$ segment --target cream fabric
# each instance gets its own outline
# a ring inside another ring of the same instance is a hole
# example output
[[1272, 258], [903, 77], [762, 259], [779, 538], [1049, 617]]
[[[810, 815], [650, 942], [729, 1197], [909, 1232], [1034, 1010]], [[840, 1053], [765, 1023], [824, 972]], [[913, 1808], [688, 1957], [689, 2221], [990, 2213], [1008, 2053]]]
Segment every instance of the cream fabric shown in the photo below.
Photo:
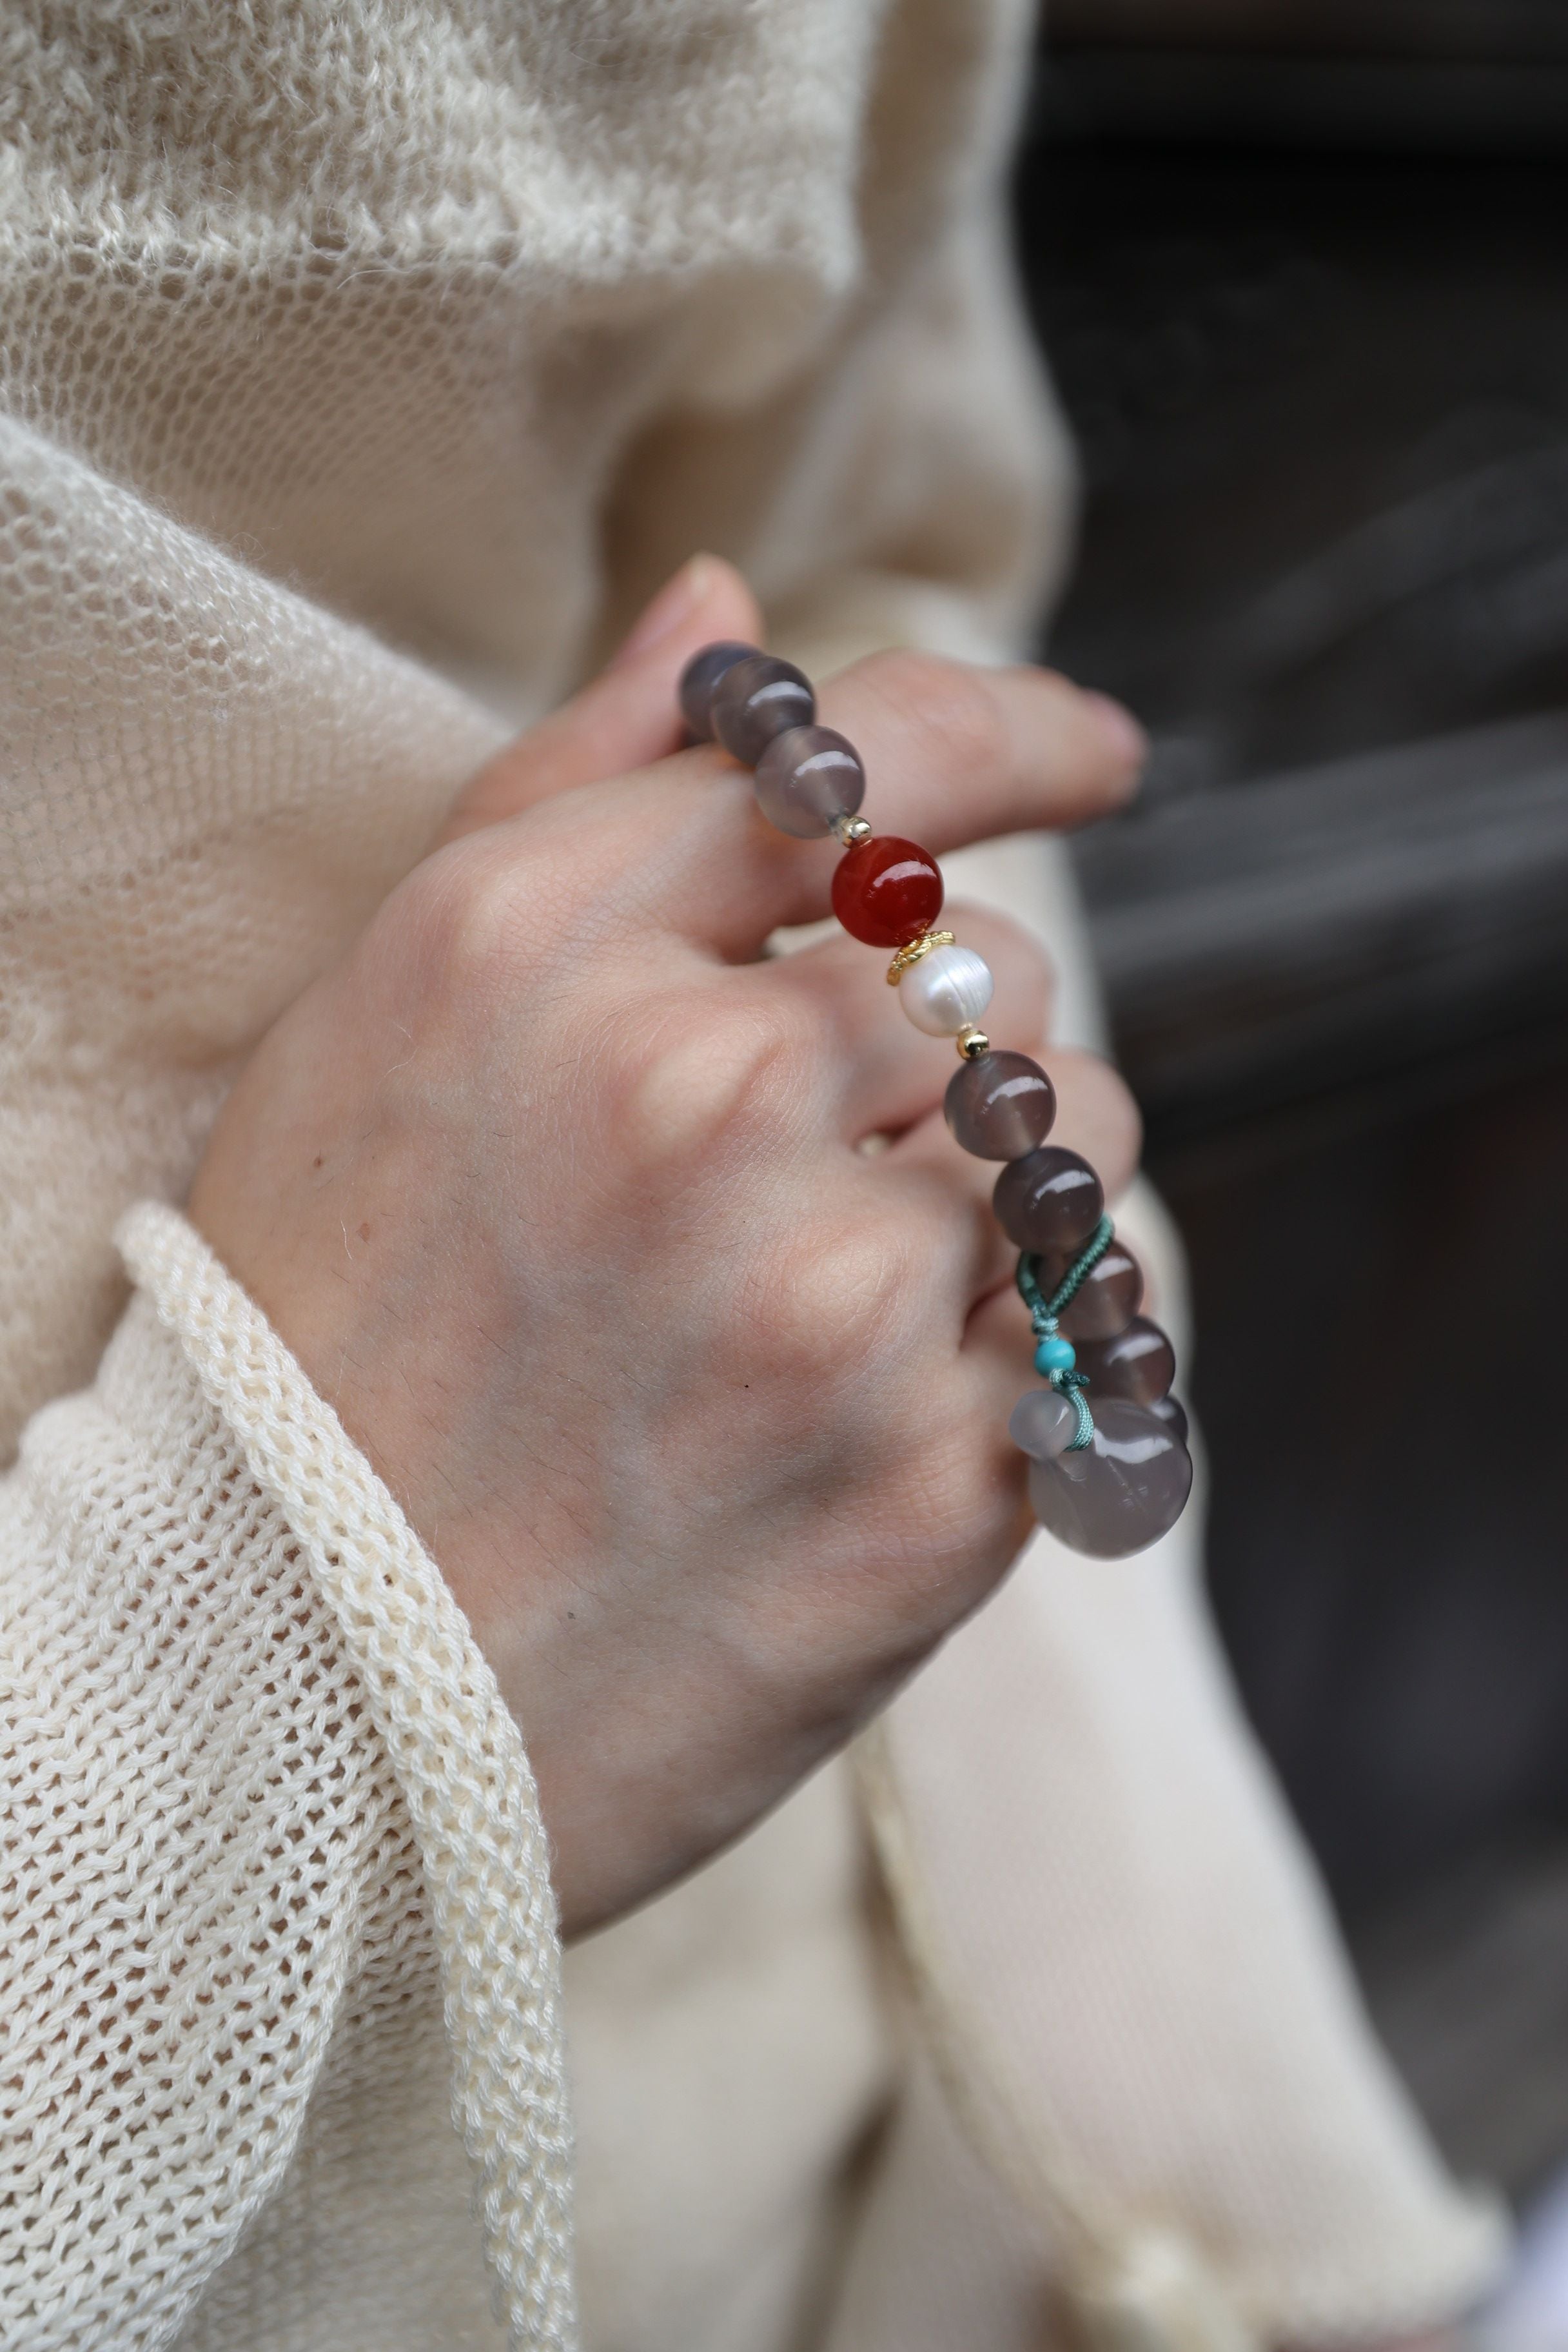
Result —
[[[778, 635], [823, 667], [879, 640], [1000, 651], [1063, 556], [1064, 468], [998, 264], [992, 180], [1026, 30], [1015, 0], [293, 0], [39, 5], [0, 26], [0, 1447], [22, 1449], [0, 1496], [5, 1847], [0, 1973], [9, 2092], [0, 2105], [0, 2337], [9, 2349], [359, 2352], [571, 2343], [565, 2132], [548, 1892], [523, 1750], [431, 1564], [274, 1337], [175, 1217], [153, 1205], [123, 1227], [132, 1305], [111, 1237], [131, 1203], [179, 1200], [233, 1069], [284, 1003], [353, 936], [511, 718], [541, 709], [693, 544], [735, 553], [764, 590]], [[928, 2007], [912, 2021], [880, 1927], [849, 1766], [834, 1764], [729, 1857], [566, 1959], [564, 2011], [579, 2117], [577, 2288], [593, 2352], [1004, 2352], [1049, 2340], [1063, 2293], [1141, 2347], [1385, 2325], [1449, 2307], [1485, 2275], [1496, 2225], [1447, 2185], [1360, 2027], [1305, 1874], [1219, 1682], [1182, 1554], [1121, 1572], [1037, 1558], [890, 1712], [873, 1816]], [[992, 863], [1002, 887], [1069, 938], [1061, 870], [1030, 850]], [[1068, 991], [1091, 1018], [1080, 950], [1067, 946]], [[912, 2049], [939, 2057], [964, 2135]]]
[[[991, 2343], [1030, 2346], [1044, 2245], [1052, 2247], [1088, 2309], [1128, 2299], [1141, 2273], [1151, 2308], [1225, 2310], [1237, 2346], [1288, 2331], [1293, 2341], [1330, 2343], [1365, 2330], [1368, 2313], [1403, 2332], [1444, 2303], [1461, 2307], [1496, 2238], [1483, 2208], [1460, 2220], [1363, 2025], [1324, 1905], [1251, 1748], [1202, 1614], [1202, 1490], [1163, 1541], [1110, 1573], [1039, 1534], [1005, 1588], [912, 1686], [868, 1743], [863, 1771], [879, 1840], [899, 1898], [951, 2107], [1008, 2193], [986, 2206], [984, 2286], [968, 2298]], [[1152, 1198], [1140, 1189], [1117, 1213], [1184, 1351], [1187, 1337], [1170, 1234]], [[900, 2326], [857, 2326], [843, 2340], [861, 2352], [901, 2343], [903, 2309], [942, 2287], [926, 2233], [905, 2218], [901, 2258], [877, 2275], [898, 2280]], [[1225, 2326], [1171, 2317], [1173, 2342], [1229, 2346]], [[1361, 2202], [1371, 2178], [1381, 2182], [1373, 2227]]]
[[[451, 2106], [474, 2168], [486, 2247], [519, 2341], [558, 2347], [575, 2341], [568, 2238], [569, 2126], [561, 2049], [558, 1946], [538, 1806], [520, 1738], [451, 1596], [387, 1495], [259, 1317], [180, 1217], [148, 1205], [124, 1224], [126, 1259], [145, 1286], [111, 1343], [90, 1396], [34, 1416], [5, 1516], [6, 1929], [0, 1965], [7, 2032], [5, 2341], [37, 2347], [165, 2344], [209, 2275], [236, 2256], [237, 2235], [312, 2146], [352, 2128], [359, 2094], [416, 2059], [437, 1961], [451, 2055]], [[185, 2341], [222, 2343], [202, 2315]]]

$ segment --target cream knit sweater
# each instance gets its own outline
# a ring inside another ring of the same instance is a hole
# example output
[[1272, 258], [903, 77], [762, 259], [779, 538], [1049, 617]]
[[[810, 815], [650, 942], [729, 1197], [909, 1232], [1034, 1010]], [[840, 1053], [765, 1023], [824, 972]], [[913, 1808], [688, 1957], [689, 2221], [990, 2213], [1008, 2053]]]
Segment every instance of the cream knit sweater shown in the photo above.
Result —
[[[561, 1974], [542, 1838], [521, 1738], [434, 1566], [321, 1400], [175, 1211], [224, 1089], [250, 1045], [415, 859], [453, 792], [517, 719], [542, 709], [693, 545], [721, 547], [748, 567], [784, 640], [823, 667], [881, 640], [983, 653], [1006, 646], [1062, 547], [1053, 440], [999, 268], [992, 184], [1026, 40], [1016, 0], [16, 0], [0, 20], [0, 2341], [8, 2352], [411, 2352], [578, 2342], [622, 2352], [1038, 2352], [1068, 2297], [1108, 2342], [1217, 2352], [1278, 2334], [1373, 2332], [1454, 2306], [1495, 2258], [1496, 2222], [1446, 2183], [1360, 2023], [1317, 1898], [1233, 1716], [1194, 1600], [1190, 1534], [1110, 1572], [1042, 1547], [891, 1713], [853, 1786], [835, 1765], [728, 1858], [571, 1958], [565, 2001], [580, 2139], [576, 2279]], [[998, 886], [1049, 926], [1080, 1000], [1084, 977], [1057, 869], [1020, 848]], [[920, 2005], [907, 2019], [879, 1947], [859, 1822], [873, 1829]]]

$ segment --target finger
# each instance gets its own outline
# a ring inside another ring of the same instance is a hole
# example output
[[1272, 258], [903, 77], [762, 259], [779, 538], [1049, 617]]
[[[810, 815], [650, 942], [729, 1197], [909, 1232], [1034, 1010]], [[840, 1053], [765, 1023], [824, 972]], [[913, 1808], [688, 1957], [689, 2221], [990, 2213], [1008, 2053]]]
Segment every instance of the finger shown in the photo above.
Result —
[[1006, 1436], [1011, 1412], [1023, 1393], [1041, 1384], [1033, 1364], [1034, 1336], [1027, 1313], [1011, 1281], [987, 1293], [973, 1308], [954, 1367], [954, 1411], [965, 1413], [978, 1441], [999, 1444], [1000, 1467], [1022, 1479], [1026, 1465]]
[[[1136, 1173], [1142, 1124], [1137, 1107], [1123, 1080], [1111, 1066], [1097, 1056], [1069, 1049], [1037, 1047], [1056, 1089], [1057, 1111], [1047, 1142], [1076, 1151], [1096, 1168], [1108, 1202], [1114, 1203]], [[960, 1170], [988, 1202], [1002, 1171], [1002, 1162], [976, 1159], [956, 1144], [939, 1108], [894, 1143], [888, 1157], [894, 1166], [936, 1160]]]
[[606, 669], [573, 698], [518, 738], [479, 772], [459, 796], [438, 839], [442, 841], [505, 819], [556, 794], [642, 768], [678, 750], [685, 739], [675, 694], [681, 671], [693, 652], [720, 637], [755, 641], [763, 626], [756, 600], [738, 571], [719, 557], [700, 553], [689, 560], [653, 599]]
[[867, 762], [869, 794], [879, 796], [873, 821], [879, 831], [905, 832], [942, 850], [964, 841], [1039, 827], [1069, 828], [1105, 816], [1129, 798], [1147, 754], [1146, 738], [1131, 715], [1108, 697], [1079, 688], [1058, 673], [1031, 665], [994, 668], [905, 652], [889, 652], [864, 660], [826, 682], [821, 698], [824, 721], [857, 741]]
[[1052, 1049], [1044, 1057], [1057, 1091], [1058, 1110], [1049, 1140], [1077, 1151], [1098, 1171], [1108, 1202], [1113, 1207], [1137, 1172], [1142, 1140], [1142, 1118], [1135, 1100], [1117, 1069], [1098, 1055], [1068, 1049]]
[[978, 1305], [1011, 1286], [1018, 1253], [995, 1220], [992, 1208], [992, 1192], [999, 1169], [962, 1153], [952, 1142], [939, 1111], [868, 1164], [872, 1180], [883, 1185], [889, 1206], [923, 1204], [936, 1212], [945, 1240], [940, 1259], [933, 1256], [931, 1276], [933, 1328], [944, 1330], [955, 1350], [966, 1344], [969, 1323]]
[[888, 1237], [910, 1282], [918, 1284], [923, 1349], [929, 1348], [932, 1365], [953, 1360], [965, 1344], [969, 1321], [978, 1301], [990, 1297], [1006, 1281], [1016, 1256], [992, 1214], [989, 1189], [973, 1167], [938, 1151], [909, 1152], [897, 1144], [873, 1156], [837, 1160], [824, 1168], [824, 1183], [832, 1187], [844, 1216], [861, 1209], [867, 1229]]
[[[872, 1162], [891, 1187], [920, 1180], [923, 1195], [928, 1179], [939, 1182], [952, 1202], [954, 1215], [983, 1220], [984, 1233], [977, 1231], [966, 1242], [962, 1284], [949, 1300], [964, 1323], [994, 1294], [1011, 1295], [1018, 1251], [995, 1221], [990, 1203], [1002, 1166], [964, 1152], [950, 1134], [941, 1108], [933, 1108]], [[1042, 1049], [1032, 1040], [1024, 1049], [1039, 1052], [1057, 1088], [1058, 1110], [1047, 1141], [1079, 1152], [1099, 1172], [1108, 1202], [1115, 1201], [1136, 1171], [1142, 1127], [1135, 1103], [1116, 1070], [1098, 1057], [1068, 1049]]]
[[[879, 833], [910, 836], [934, 852], [1016, 831], [1080, 823], [1121, 804], [1134, 786], [1142, 738], [1125, 712], [1050, 673], [1024, 667], [991, 671], [929, 656], [876, 656], [833, 680], [823, 698], [823, 718], [856, 742], [869, 775], [865, 813]], [[626, 873], [629, 888], [658, 919], [730, 958], [753, 956], [773, 929], [825, 915], [838, 850], [835, 842], [801, 842], [775, 832], [754, 807], [748, 773], [706, 745], [611, 793], [605, 807], [614, 835], [614, 862]]]
[[[836, 1106], [844, 1140], [855, 1146], [872, 1135], [898, 1135], [938, 1108], [956, 1064], [952, 1039], [923, 1034], [906, 1018], [897, 989], [887, 985], [888, 956], [841, 934], [749, 970], [759, 987], [805, 998], [829, 1046], [839, 1081]], [[983, 958], [994, 974], [994, 992], [983, 1024], [1026, 1052], [1035, 1052], [1047, 1034], [1052, 982], [1050, 961], [1035, 936], [1010, 919], [988, 908], [960, 905], [947, 910], [943, 921]]]

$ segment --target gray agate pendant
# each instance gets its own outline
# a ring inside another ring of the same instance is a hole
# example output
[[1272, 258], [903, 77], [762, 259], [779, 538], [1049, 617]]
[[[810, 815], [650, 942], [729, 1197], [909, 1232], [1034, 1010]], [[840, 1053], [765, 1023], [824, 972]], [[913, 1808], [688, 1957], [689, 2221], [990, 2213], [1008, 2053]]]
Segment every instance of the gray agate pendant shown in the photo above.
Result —
[[1066, 1450], [1031, 1463], [1028, 1481], [1031, 1504], [1041, 1525], [1074, 1549], [1099, 1558], [1121, 1558], [1146, 1548], [1173, 1527], [1188, 1500], [1194, 1475], [1191, 1455], [1172, 1424], [1146, 1406], [1108, 1395], [1093, 1402], [1093, 1437], [1079, 1450]]

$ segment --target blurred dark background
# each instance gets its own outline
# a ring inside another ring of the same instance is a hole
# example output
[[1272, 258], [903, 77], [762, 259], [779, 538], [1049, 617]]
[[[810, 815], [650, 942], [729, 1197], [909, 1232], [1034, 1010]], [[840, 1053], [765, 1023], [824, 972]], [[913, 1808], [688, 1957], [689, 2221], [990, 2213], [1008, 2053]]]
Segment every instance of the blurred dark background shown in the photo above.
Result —
[[1079, 446], [1087, 493], [1080, 561], [1048, 648], [1064, 668], [1129, 700], [1156, 740], [1142, 805], [1078, 845], [1121, 1055], [1148, 1117], [1150, 1161], [1191, 1250], [1199, 1341], [1191, 1385], [1213, 1456], [1213, 1597], [1249, 1710], [1322, 1864], [1380, 2022], [1454, 2161], [1526, 2195], [1568, 2158], [1568, 5], [1552, 0], [1056, 0], [1016, 184], [1018, 245], [1031, 304]]

